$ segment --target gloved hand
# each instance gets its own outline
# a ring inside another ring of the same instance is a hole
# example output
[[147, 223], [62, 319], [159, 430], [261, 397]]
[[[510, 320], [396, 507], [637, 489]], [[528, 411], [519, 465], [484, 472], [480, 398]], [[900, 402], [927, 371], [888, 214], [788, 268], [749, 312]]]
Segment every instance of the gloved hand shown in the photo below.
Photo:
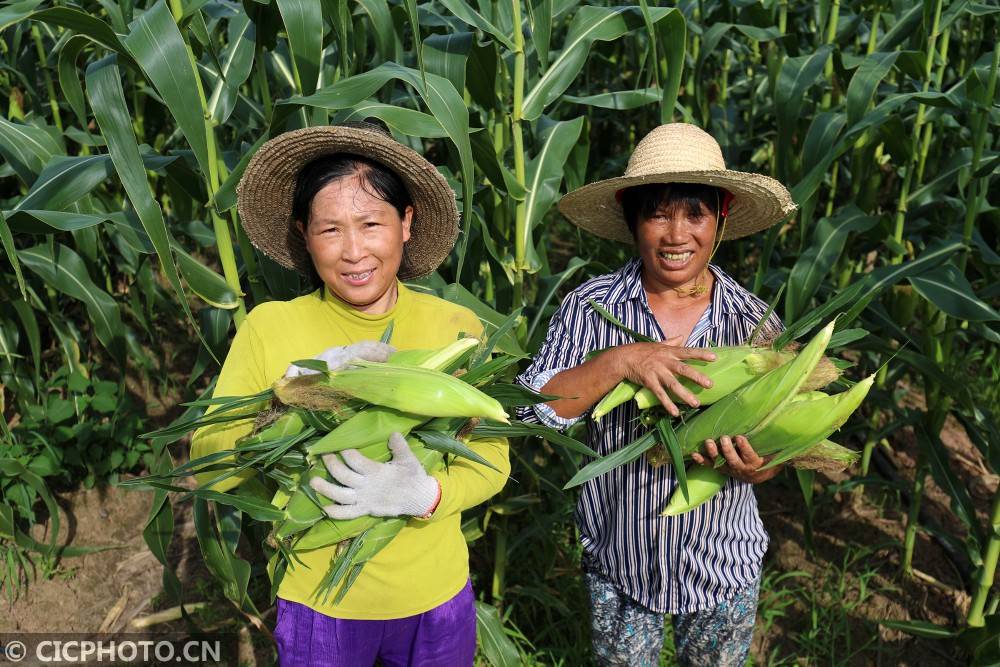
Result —
[[[394, 347], [377, 341], [361, 341], [350, 345], [331, 347], [316, 356], [315, 359], [327, 362], [330, 371], [339, 370], [354, 360], [361, 359], [377, 362], [385, 362], [391, 354], [396, 351]], [[293, 364], [286, 369], [285, 378], [291, 378], [306, 375], [317, 374], [317, 371], [299, 367]]]
[[387, 443], [394, 457], [387, 463], [377, 463], [353, 449], [341, 451], [342, 463], [334, 453], [323, 457], [324, 464], [338, 485], [319, 478], [314, 478], [309, 482], [314, 491], [336, 502], [323, 510], [333, 519], [351, 519], [366, 515], [382, 517], [407, 516], [427, 517], [436, 506], [440, 498], [440, 486], [438, 481], [426, 473], [401, 433], [393, 433]]

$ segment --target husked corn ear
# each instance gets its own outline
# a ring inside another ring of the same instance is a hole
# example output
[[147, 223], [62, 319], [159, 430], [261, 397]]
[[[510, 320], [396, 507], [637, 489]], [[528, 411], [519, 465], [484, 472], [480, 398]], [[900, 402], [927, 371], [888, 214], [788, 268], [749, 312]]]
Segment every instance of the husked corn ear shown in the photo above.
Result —
[[484, 417], [508, 423], [508, 416], [499, 402], [468, 384], [450, 375], [428, 369], [373, 362], [358, 362], [356, 367], [321, 375], [313, 375], [279, 380], [274, 386], [275, 395], [283, 402], [290, 405], [299, 405], [304, 402], [314, 406], [324, 398], [332, 402], [340, 401], [344, 395], [354, 397], [372, 404], [385, 406], [403, 412], [432, 417]]
[[751, 443], [757, 453], [763, 455], [780, 454], [786, 452], [803, 453], [810, 447], [822, 441], [843, 425], [866, 397], [876, 377], [872, 375], [857, 383], [847, 391], [833, 395], [827, 395], [820, 392], [813, 392], [795, 397], [766, 425], [753, 435]]
[[591, 414], [593, 419], [600, 419], [613, 409], [633, 398], [640, 389], [640, 385], [633, 383], [629, 381], [623, 380], [604, 396], [602, 400], [596, 404]]
[[[766, 348], [735, 346], [711, 349], [717, 356], [716, 361], [688, 360], [686, 364], [696, 368], [713, 381], [712, 387], [706, 388], [685, 377], [678, 378], [679, 382], [693, 393], [702, 405], [711, 405], [747, 383], [792, 360], [797, 354], [792, 351], [777, 351]], [[839, 377], [839, 372], [829, 359], [823, 357], [810, 373], [800, 390], [809, 391], [825, 386]], [[660, 404], [657, 398], [649, 388], [640, 388], [634, 396], [638, 407], [643, 410]], [[680, 400], [675, 394], [668, 390], [668, 394], [672, 400]]]
[[777, 412], [792, 399], [821, 358], [833, 332], [834, 323], [832, 322], [815, 336], [805, 348], [793, 359], [746, 384], [709, 407], [677, 429], [676, 434], [685, 455], [689, 455], [700, 448], [705, 440], [717, 438], [724, 435], [746, 435], [753, 444], [753, 435], [768, 424]]
[[308, 447], [307, 452], [314, 455], [319, 455], [351, 448], [358, 449], [378, 443], [385, 444], [392, 433], [398, 432], [405, 436], [415, 427], [427, 420], [427, 417], [405, 413], [390, 408], [379, 406], [370, 406], [347, 420]]
[[[696, 368], [712, 380], [714, 386], [706, 388], [685, 377], [678, 377], [679, 382], [694, 394], [703, 405], [714, 403], [743, 385], [766, 372], [762, 368], [764, 364], [763, 357], [780, 354], [764, 349], [758, 349], [746, 346], [732, 347], [715, 348], [711, 350], [716, 356], [716, 360], [711, 362], [700, 360], [686, 360], [686, 364]], [[642, 387], [636, 394], [635, 399], [639, 409], [646, 409], [660, 404], [658, 400], [651, 390]], [[668, 391], [672, 400], [679, 400], [676, 395]]]
[[700, 465], [691, 465], [686, 472], [688, 497], [686, 501], [679, 487], [675, 489], [662, 515], [667, 516], [675, 516], [692, 510], [703, 504], [719, 493], [726, 484], [727, 476], [710, 466]]
[[478, 346], [480, 342], [477, 338], [468, 337], [459, 339], [439, 349], [425, 349], [401, 350], [390, 355], [388, 362], [395, 365], [412, 366], [439, 370], [443, 370], [459, 359], [468, 351]]

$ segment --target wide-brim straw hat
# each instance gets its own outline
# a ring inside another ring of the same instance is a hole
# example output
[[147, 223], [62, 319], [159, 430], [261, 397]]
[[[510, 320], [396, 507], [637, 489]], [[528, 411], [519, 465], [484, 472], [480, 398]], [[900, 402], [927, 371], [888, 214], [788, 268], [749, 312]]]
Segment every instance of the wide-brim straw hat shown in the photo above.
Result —
[[621, 190], [638, 185], [664, 183], [693, 183], [711, 185], [725, 189], [733, 195], [721, 240], [739, 238], [772, 226], [782, 220], [796, 209], [789, 192], [781, 183], [766, 175], [727, 170], [719, 143], [704, 130], [687, 123], [670, 123], [655, 128], [640, 141], [630, 158], [624, 175], [586, 185], [563, 196], [558, 205], [559, 210], [572, 222], [595, 235], [614, 240], [630, 243], [634, 240], [625, 220], [617, 195]]
[[459, 229], [459, 217], [454, 193], [447, 181], [431, 163], [414, 150], [399, 143], [377, 125], [363, 123], [354, 123], [349, 125], [319, 126], [286, 132], [266, 142], [251, 159], [238, 186], [238, 209], [243, 227], [254, 246], [283, 266], [306, 275], [312, 275], [313, 265], [302, 237], [294, 224], [292, 206], [298, 175], [305, 165], [318, 157], [340, 153], [359, 155], [377, 162], [396, 173], [402, 180], [413, 202], [410, 238], [404, 245], [403, 259], [398, 274], [399, 279], [415, 279], [431, 273], [443, 262], [453, 248]]

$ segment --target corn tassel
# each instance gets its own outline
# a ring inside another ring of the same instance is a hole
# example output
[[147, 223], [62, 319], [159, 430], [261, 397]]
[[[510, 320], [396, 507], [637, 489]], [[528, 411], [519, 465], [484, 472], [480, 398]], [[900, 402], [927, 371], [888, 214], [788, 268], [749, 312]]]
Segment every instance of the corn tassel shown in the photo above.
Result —
[[834, 324], [832, 321], [814, 337], [812, 341], [792, 360], [743, 386], [714, 404], [677, 429], [677, 437], [686, 456], [701, 448], [704, 441], [726, 435], [746, 435], [753, 442], [753, 436], [767, 425], [795, 395], [822, 357], [833, 331]]
[[384, 363], [358, 361], [357, 367], [318, 376], [314, 375], [280, 380], [274, 385], [275, 395], [284, 403], [306, 407], [323, 406], [340, 402], [345, 395], [357, 398], [372, 404], [385, 406], [399, 411], [432, 417], [484, 417], [509, 424], [508, 416], [499, 402], [459, 379], [447, 374], [417, 367], [400, 366]]

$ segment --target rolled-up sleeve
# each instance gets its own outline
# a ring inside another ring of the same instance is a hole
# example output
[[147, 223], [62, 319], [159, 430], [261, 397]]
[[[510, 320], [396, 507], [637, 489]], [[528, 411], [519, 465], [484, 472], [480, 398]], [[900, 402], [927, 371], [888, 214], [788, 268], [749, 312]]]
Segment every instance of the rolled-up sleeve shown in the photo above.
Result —
[[[574, 293], [569, 293], [551, 319], [545, 340], [527, 369], [516, 378], [516, 382], [537, 391], [558, 373], [582, 364], [594, 338], [590, 325], [591, 309]], [[568, 419], [559, 417], [546, 403], [515, 408], [515, 416], [522, 421], [530, 423], [540, 423], [553, 428], [562, 429], [574, 424], [579, 418]]]

